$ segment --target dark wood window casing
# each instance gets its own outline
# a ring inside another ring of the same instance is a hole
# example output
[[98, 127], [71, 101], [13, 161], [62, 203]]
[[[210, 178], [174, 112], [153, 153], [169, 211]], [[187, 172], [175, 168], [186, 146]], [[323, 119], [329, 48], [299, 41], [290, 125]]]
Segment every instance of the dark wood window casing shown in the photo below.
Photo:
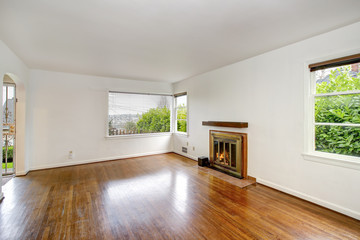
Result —
[[317, 63], [310, 64], [309, 67], [309, 68], [311, 72], [323, 69], [345, 65], [356, 63], [360, 62], [360, 54], [353, 54], [355, 55], [348, 56], [330, 60], [325, 61]]
[[182, 96], [187, 95], [187, 92], [182, 92], [180, 93], [174, 94], [174, 97], [178, 97]]

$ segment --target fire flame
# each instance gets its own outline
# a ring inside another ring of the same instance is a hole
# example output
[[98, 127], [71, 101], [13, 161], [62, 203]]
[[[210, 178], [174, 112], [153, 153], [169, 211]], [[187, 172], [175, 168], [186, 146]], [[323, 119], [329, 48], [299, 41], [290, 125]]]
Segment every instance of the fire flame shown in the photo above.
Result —
[[220, 153], [220, 157], [218, 152], [217, 154], [216, 152], [216, 158], [221, 162], [226, 162], [223, 164], [228, 165], [229, 165], [229, 152], [225, 151], [225, 152]]

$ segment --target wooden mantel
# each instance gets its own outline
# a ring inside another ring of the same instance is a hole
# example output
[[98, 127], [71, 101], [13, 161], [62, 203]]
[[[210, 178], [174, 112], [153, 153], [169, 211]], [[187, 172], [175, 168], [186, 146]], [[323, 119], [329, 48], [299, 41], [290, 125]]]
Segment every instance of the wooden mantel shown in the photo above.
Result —
[[212, 126], [223, 127], [240, 128], [247, 128], [248, 126], [248, 122], [233, 122], [215, 121], [203, 121], [202, 124], [204, 126]]

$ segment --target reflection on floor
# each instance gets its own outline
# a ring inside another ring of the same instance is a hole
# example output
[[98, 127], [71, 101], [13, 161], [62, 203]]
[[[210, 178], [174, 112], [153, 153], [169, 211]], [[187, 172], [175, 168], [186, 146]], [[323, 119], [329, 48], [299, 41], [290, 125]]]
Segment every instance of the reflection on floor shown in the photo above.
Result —
[[7, 176], [2, 176], [2, 186], [6, 184], [8, 182], [13, 178], [13, 175], [9, 175]]
[[254, 184], [250, 187], [241, 188], [195, 167], [197, 162], [175, 154], [171, 153], [149, 156], [30, 172], [27, 176], [14, 178], [2, 188], [4, 198], [0, 205], [0, 239], [124, 239], [168, 240], [166, 239], [197, 240], [284, 239], [360, 239], [360, 221], [354, 219], [272, 189], [260, 184]]
[[256, 181], [252, 179], [241, 179], [231, 176], [219, 171], [206, 167], [194, 166], [199, 170], [209, 174], [210, 175], [218, 178], [229, 183], [237, 186], [241, 188], [243, 188], [247, 187], [256, 183]]

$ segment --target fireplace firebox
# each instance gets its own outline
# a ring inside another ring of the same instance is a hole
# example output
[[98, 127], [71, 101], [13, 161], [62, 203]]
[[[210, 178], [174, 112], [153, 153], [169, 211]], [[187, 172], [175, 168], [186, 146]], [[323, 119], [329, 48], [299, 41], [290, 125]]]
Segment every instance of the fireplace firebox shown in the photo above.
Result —
[[228, 174], [233, 175], [240, 178], [247, 178], [247, 133], [229, 132], [210, 130], [210, 166], [214, 168], [218, 169]]

